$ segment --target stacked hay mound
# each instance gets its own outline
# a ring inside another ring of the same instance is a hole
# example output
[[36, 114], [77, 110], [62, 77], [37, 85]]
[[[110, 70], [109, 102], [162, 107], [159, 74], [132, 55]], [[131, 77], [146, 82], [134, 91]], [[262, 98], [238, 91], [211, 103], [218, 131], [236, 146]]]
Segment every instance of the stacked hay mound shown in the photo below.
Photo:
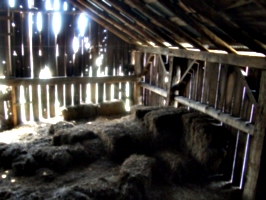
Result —
[[159, 106], [151, 106], [135, 105], [137, 106], [132, 106], [131, 108], [131, 112], [134, 116], [135, 114], [135, 119], [139, 120], [143, 120], [145, 115], [150, 112], [153, 111], [160, 109], [163, 109], [167, 107]]
[[117, 120], [113, 120], [105, 123], [105, 126], [100, 129], [94, 132], [100, 137], [103, 142], [108, 155], [115, 159], [123, 159], [130, 155], [130, 154], [138, 152], [142, 152], [147, 146], [145, 145], [147, 141], [147, 135], [141, 123], [137, 122], [133, 120], [132, 116], [128, 116]]
[[147, 192], [152, 182], [152, 178], [155, 166], [155, 159], [153, 158], [142, 155], [138, 155], [134, 154], [125, 160], [121, 167], [120, 172], [121, 182], [120, 186], [120, 190], [123, 196], [127, 197], [127, 199], [147, 199], [148, 195]]
[[226, 154], [226, 146], [228, 139], [228, 134], [225, 129], [221, 126], [213, 123], [214, 120], [204, 115], [196, 113], [192, 113], [194, 114], [189, 114], [183, 115], [182, 119], [185, 127], [184, 134], [184, 138], [185, 150], [207, 169], [208, 171], [212, 172], [216, 172], [220, 165]]
[[161, 176], [166, 180], [172, 181], [172, 182], [176, 183], [195, 182], [200, 181], [204, 178], [205, 172], [203, 168], [201, 166], [195, 159], [190, 156], [185, 154], [178, 151], [174, 152], [168, 151], [162, 151], [155, 154], [155, 157], [157, 161], [157, 167], [158, 173], [156, 173], [160, 175], [159, 179]]
[[122, 115], [126, 113], [125, 106], [125, 102], [124, 104], [123, 100], [115, 100], [111, 101], [108, 101], [100, 103], [99, 106], [98, 114], [101, 115], [107, 116], [116, 115]]
[[144, 122], [146, 129], [152, 136], [154, 140], [154, 144], [156, 148], [161, 148], [172, 147], [179, 148], [183, 130], [183, 126], [181, 118], [183, 114], [189, 113], [188, 109], [182, 108], [166, 107], [162, 109], [158, 109], [147, 113], [144, 117]]
[[68, 106], [62, 109], [62, 114], [64, 118], [64, 120], [69, 120], [86, 119], [94, 119], [98, 114], [98, 109], [99, 109], [98, 105], [90, 104], [80, 104], [82, 105]]

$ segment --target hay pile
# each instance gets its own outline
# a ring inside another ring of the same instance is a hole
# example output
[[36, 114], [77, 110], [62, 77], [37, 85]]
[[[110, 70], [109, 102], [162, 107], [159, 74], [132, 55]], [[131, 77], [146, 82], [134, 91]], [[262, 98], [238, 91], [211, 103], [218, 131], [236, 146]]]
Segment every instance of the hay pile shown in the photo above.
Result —
[[101, 115], [107, 116], [116, 115], [121, 115], [126, 114], [125, 105], [124, 101], [122, 100], [112, 100], [114, 101], [109, 101], [103, 102], [99, 104], [98, 114]]
[[205, 176], [205, 172], [201, 165], [193, 158], [190, 156], [180, 152], [162, 151], [155, 154], [155, 157], [157, 161], [157, 166], [158, 174], [160, 174], [166, 180], [171, 181], [178, 184], [182, 183], [191, 182], [197, 182], [202, 180]]
[[148, 113], [152, 111], [154, 111], [160, 109], [166, 108], [167, 107], [159, 106], [148, 106], [138, 105], [136, 106], [132, 106], [131, 109], [131, 113], [135, 115], [135, 119], [142, 120], [143, 120], [144, 116]]
[[185, 146], [185, 150], [189, 153], [200, 163], [208, 169], [208, 171], [214, 172], [217, 171], [222, 161], [226, 155], [226, 144], [228, 140], [228, 133], [223, 127], [213, 124], [213, 119], [208, 118], [204, 115], [194, 113], [192, 114], [187, 114], [182, 117], [185, 128], [184, 141]]
[[49, 129], [48, 133], [52, 135], [58, 131], [61, 130], [65, 130], [71, 128], [75, 126], [75, 123], [66, 121], [62, 121], [58, 122], [56, 124], [52, 124]]
[[164, 108], [149, 112], [144, 116], [144, 122], [147, 132], [152, 135], [150, 136], [153, 138], [153, 142], [154, 148], [162, 149], [163, 148], [180, 148], [180, 143], [182, 136], [183, 130], [183, 126], [181, 118], [183, 114], [190, 112], [186, 109], [182, 108], [177, 109], [173, 107], [166, 107]]
[[88, 130], [85, 126], [77, 126], [67, 129], [63, 129], [59, 130], [53, 135], [52, 144], [58, 146], [66, 144], [73, 144], [82, 142], [86, 140], [89, 140], [97, 138], [96, 134], [92, 131]]
[[85, 119], [93, 119], [97, 117], [98, 113], [98, 109], [99, 109], [98, 105], [92, 104], [80, 104], [82, 105], [68, 106], [62, 109], [62, 114], [64, 118], [64, 120], [68, 120]]
[[95, 132], [103, 142], [105, 148], [108, 155], [114, 159], [122, 160], [130, 155], [134, 153], [139, 153], [145, 151], [149, 149], [147, 135], [144, 130], [141, 123], [131, 121], [133, 117], [125, 117], [120, 120], [113, 120], [112, 122], [108, 123], [100, 130], [96, 130]]

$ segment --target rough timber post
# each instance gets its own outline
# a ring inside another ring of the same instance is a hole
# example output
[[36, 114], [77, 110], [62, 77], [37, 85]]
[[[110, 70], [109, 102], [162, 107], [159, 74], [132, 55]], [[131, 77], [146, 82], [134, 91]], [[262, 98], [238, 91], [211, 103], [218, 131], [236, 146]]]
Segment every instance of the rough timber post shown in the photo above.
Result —
[[263, 143], [265, 134], [266, 122], [266, 70], [263, 70], [261, 76], [260, 87], [258, 103], [257, 108], [257, 114], [255, 117], [255, 121], [254, 134], [251, 138], [249, 157], [247, 167], [246, 182], [244, 186], [243, 194], [242, 199], [245, 200], [251, 200], [255, 199], [257, 185], [260, 168], [261, 156], [262, 151], [263, 147]]

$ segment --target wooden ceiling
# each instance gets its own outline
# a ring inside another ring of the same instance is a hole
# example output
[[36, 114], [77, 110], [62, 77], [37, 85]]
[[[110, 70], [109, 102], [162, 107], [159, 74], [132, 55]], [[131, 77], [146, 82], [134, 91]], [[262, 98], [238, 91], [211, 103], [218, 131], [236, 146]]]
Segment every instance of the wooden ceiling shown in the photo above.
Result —
[[228, 53], [239, 54], [243, 51], [251, 51], [266, 54], [266, 2], [263, 0], [225, 0], [221, 1], [205, 0], [67, 0], [72, 4], [89, 15], [95, 21], [127, 42], [138, 45], [142, 45], [166, 47], [177, 47], [180, 49], [207, 51], [211, 52], [221, 50]]

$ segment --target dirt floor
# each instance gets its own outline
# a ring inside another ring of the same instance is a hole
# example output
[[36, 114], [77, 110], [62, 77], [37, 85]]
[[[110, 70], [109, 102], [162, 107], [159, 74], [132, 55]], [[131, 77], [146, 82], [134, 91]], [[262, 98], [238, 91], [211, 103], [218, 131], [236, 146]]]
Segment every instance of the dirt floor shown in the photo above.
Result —
[[[158, 199], [175, 200], [216, 200], [239, 199], [239, 189], [231, 187], [231, 182], [221, 181], [219, 176], [208, 177], [203, 181], [176, 182], [169, 179], [159, 170], [154, 171], [151, 167], [155, 161], [153, 154], [149, 153], [143, 157], [137, 157], [141, 165], [127, 171], [127, 166], [123, 164], [128, 155], [121, 159], [113, 159], [113, 152], [115, 147], [109, 148], [102, 147], [106, 150], [90, 149], [85, 149], [97, 157], [85, 157], [89, 162], [80, 162], [74, 157], [71, 159], [77, 164], [69, 163], [60, 164], [66, 160], [58, 160], [58, 166], [52, 166], [44, 165], [40, 168], [34, 167], [27, 171], [23, 167], [27, 165], [22, 165], [23, 170], [13, 163], [12, 166], [4, 166], [5, 160], [11, 157], [3, 157], [4, 151], [7, 151], [7, 146], [16, 145], [28, 152], [35, 152], [35, 150], [28, 150], [36, 146], [40, 149], [50, 148], [54, 148], [54, 134], [49, 133], [51, 125], [63, 119], [57, 118], [50, 121], [27, 124], [21, 125], [11, 130], [0, 133], [0, 154], [2, 153], [0, 173], [0, 199], [16, 199], [20, 200], [27, 199], [99, 199], [150, 199], [154, 200]], [[114, 116], [112, 117], [98, 117], [95, 121], [82, 120], [76, 121], [75, 127], [80, 127], [94, 131], [105, 130], [106, 126], [122, 122], [116, 120], [122, 116]], [[58, 148], [75, 148], [84, 147], [87, 143], [83, 141], [73, 144], [60, 144]], [[105, 152], [111, 150], [111, 156]], [[144, 169], [145, 163], [148, 163]], [[52, 150], [50, 154], [54, 154]], [[94, 151], [97, 151], [96, 155]], [[134, 157], [132, 162], [134, 163]], [[66, 150], [71, 151], [71, 149]]]

